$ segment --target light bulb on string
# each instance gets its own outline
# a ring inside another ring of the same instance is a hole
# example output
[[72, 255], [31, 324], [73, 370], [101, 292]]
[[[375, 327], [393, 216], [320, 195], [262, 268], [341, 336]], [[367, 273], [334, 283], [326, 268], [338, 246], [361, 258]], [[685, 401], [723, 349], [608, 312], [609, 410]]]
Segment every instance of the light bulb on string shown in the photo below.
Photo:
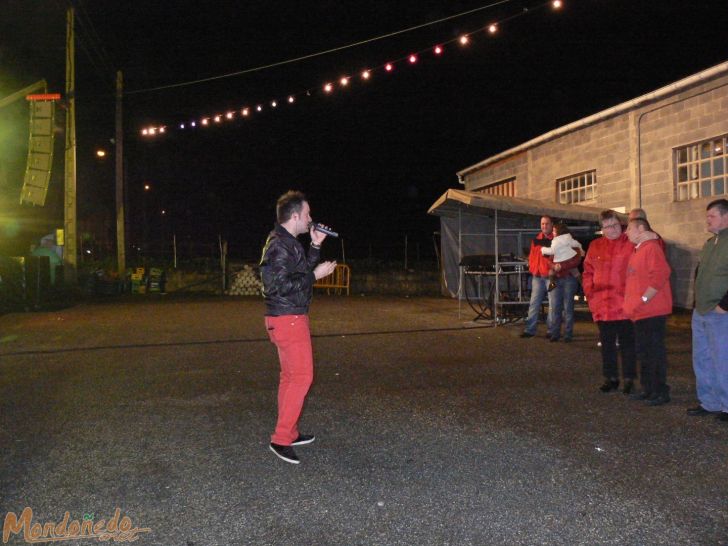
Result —
[[[230, 121], [238, 115], [242, 117], [247, 117], [252, 113], [250, 108], [244, 106], [241, 110], [222, 111], [226, 113], [196, 119], [196, 121], [180, 122], [170, 127], [179, 129], [194, 128], [199, 123], [204, 126], [209, 126], [212, 120], [216, 123], [221, 123], [223, 116]], [[333, 80], [324, 84], [323, 91], [327, 94], [334, 93], [336, 84], [344, 87], [349, 86], [351, 78], [357, 78], [356, 73], [351, 76], [342, 76], [338, 80]], [[146, 127], [141, 130], [141, 135], [154, 135], [166, 133], [167, 126], [158, 126], [156, 127]], [[461, 34], [456, 39], [462, 47], [470, 45], [474, 32]], [[493, 36], [500, 32], [499, 23], [495, 22], [480, 28]], [[405, 61], [403, 57], [394, 61], [387, 62], [383, 67], [386, 72], [393, 72], [396, 63]], [[444, 54], [444, 47], [441, 43], [430, 47], [433, 55], [438, 56]], [[550, 7], [556, 11], [564, 7], [564, 0], [549, 0]], [[363, 69], [358, 76], [363, 80], [369, 80], [372, 75], [372, 69]], [[414, 53], [406, 56], [407, 62], [411, 64], [417, 64], [419, 55]], [[304, 92], [309, 97], [316, 93], [315, 88], [310, 88]], [[289, 95], [284, 100], [291, 104], [295, 103], [294, 95]], [[253, 107], [258, 113], [263, 111], [263, 103]], [[268, 101], [269, 107], [277, 108], [277, 100]], [[420, 54], [427, 51], [421, 49]], [[524, 13], [530, 10], [524, 8]], [[379, 66], [375, 70], [380, 70]]]

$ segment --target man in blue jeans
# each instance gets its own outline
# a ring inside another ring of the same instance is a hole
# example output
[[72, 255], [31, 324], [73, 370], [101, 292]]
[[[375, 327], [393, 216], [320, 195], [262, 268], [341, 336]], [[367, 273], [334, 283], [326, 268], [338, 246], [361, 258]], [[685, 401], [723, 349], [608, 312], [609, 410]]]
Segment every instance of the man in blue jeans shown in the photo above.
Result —
[[[559, 287], [547, 293], [549, 269], [552, 262], [552, 257], [542, 255], [541, 246], [549, 246], [554, 236], [553, 231], [553, 219], [549, 216], [542, 216], [540, 223], [541, 231], [531, 242], [529, 257], [529, 270], [531, 274], [531, 295], [525, 328], [520, 337], [525, 338], [530, 338], [536, 335], [539, 312], [545, 295], [548, 294], [549, 308], [547, 320], [548, 336], [551, 338], [555, 306]], [[572, 296], [572, 310], [573, 308], [573, 294]]]
[[701, 252], [695, 283], [695, 307], [692, 318], [693, 361], [699, 405], [688, 409], [687, 413], [692, 416], [702, 416], [714, 414], [722, 421], [728, 422], [728, 200], [724, 198], [708, 203], [706, 217], [708, 231], [714, 235], [704, 245]]

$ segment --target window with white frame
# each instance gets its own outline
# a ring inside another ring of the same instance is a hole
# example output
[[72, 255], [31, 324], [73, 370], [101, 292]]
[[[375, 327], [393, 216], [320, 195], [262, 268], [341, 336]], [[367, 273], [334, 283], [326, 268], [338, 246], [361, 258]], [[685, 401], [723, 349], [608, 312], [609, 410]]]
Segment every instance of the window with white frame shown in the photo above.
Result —
[[728, 135], [719, 137], [675, 149], [674, 154], [676, 193], [676, 200], [682, 201], [704, 197], [721, 196], [727, 193], [727, 178], [726, 174], [728, 159], [726, 148], [728, 144]]
[[562, 204], [570, 204], [593, 200], [597, 197], [597, 193], [596, 170], [586, 172], [563, 178], [557, 180], [557, 186], [558, 202]]

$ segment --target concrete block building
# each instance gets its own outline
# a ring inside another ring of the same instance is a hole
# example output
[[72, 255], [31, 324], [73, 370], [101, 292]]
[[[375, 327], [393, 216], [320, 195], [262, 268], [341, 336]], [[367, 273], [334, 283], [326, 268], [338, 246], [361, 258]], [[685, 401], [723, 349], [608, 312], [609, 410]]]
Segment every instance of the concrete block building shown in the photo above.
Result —
[[534, 199], [547, 203], [615, 209], [624, 212], [636, 207], [645, 209], [652, 226], [668, 242], [668, 258], [673, 269], [673, 288], [676, 306], [688, 308], [692, 305], [692, 280], [699, 250], [708, 237], [705, 224], [705, 208], [711, 200], [728, 196], [728, 61], [649, 93], [554, 130], [457, 172], [465, 191]]

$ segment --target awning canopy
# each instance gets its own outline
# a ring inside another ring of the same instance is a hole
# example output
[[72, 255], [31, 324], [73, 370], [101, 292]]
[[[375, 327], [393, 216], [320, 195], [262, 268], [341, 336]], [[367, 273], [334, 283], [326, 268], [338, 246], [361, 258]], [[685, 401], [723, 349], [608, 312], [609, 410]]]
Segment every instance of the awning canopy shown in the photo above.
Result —
[[[455, 217], [460, 213], [478, 216], [492, 216], [497, 209], [500, 218], [530, 216], [539, 217], [546, 215], [562, 220], [581, 221], [599, 223], [601, 208], [576, 205], [567, 205], [530, 199], [478, 193], [455, 189], [448, 189], [430, 208], [427, 213], [439, 216]], [[628, 216], [618, 213], [621, 220], [626, 222]]]

